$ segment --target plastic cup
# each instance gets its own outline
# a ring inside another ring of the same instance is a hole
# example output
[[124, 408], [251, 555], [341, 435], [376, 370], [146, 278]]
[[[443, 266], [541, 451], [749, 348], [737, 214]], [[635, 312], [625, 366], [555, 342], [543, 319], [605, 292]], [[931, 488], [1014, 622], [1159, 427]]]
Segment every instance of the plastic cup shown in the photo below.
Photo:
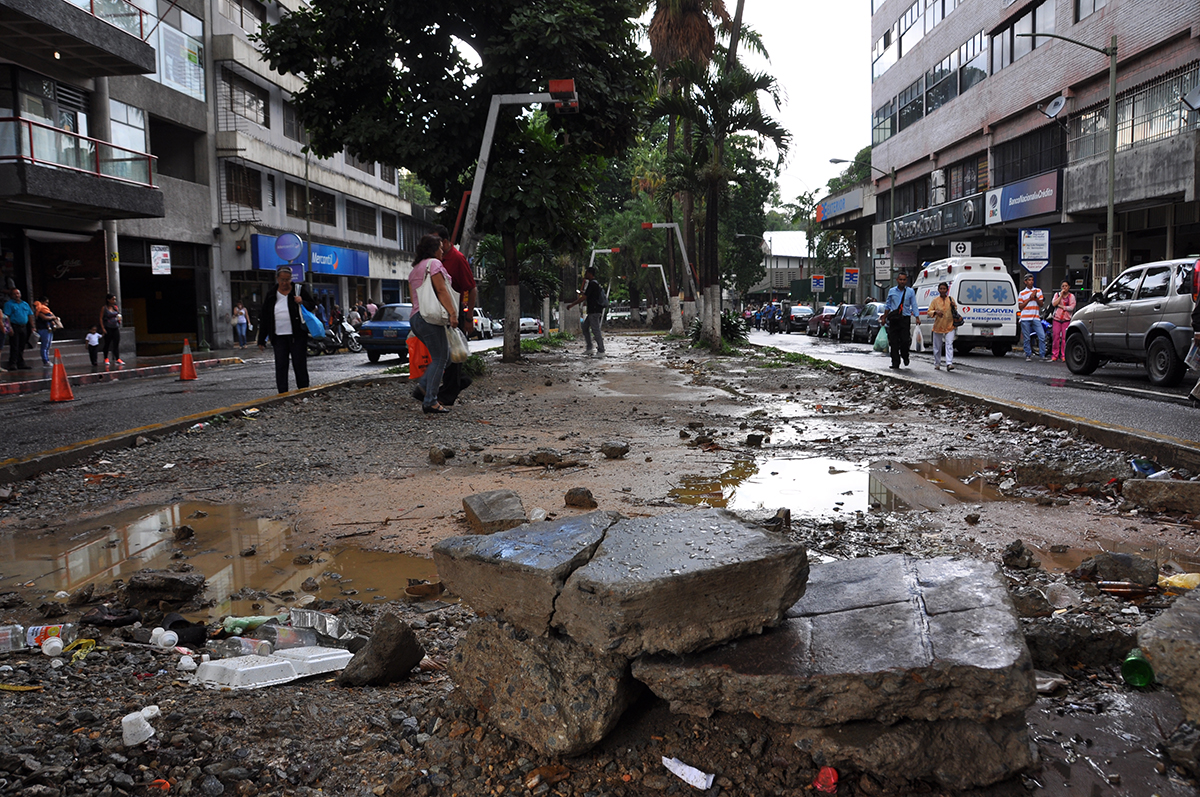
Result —
[[123, 742], [126, 747], [131, 747], [141, 744], [156, 733], [140, 710], [124, 716], [122, 720], [122, 728]]
[[57, 657], [62, 653], [64, 645], [61, 637], [50, 637], [43, 642], [41, 649], [44, 655], [51, 657]]
[[173, 631], [164, 631], [158, 638], [156, 643], [160, 648], [167, 649], [174, 648], [178, 643], [178, 635]]
[[165, 632], [165, 629], [161, 627], [156, 627], [152, 630], [151, 635], [150, 644], [157, 646], [159, 645], [159, 641]]
[[1124, 680], [1129, 686], [1144, 687], [1153, 684], [1155, 679], [1153, 668], [1140, 648], [1133, 648], [1121, 664], [1121, 673]]

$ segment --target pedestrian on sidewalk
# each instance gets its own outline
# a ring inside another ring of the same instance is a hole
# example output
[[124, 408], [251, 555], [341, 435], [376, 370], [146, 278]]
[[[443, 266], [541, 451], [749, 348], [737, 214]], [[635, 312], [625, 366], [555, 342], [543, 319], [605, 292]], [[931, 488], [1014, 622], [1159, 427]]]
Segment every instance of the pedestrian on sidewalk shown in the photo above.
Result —
[[1038, 357], [1042, 360], [1049, 360], [1046, 350], [1045, 331], [1042, 321], [1041, 314], [1044, 303], [1044, 296], [1041, 290], [1034, 286], [1034, 275], [1028, 272], [1024, 278], [1024, 288], [1018, 296], [1018, 309], [1023, 340], [1025, 358], [1027, 362], [1032, 360], [1032, 345], [1031, 336], [1036, 336], [1038, 343]]
[[[410, 273], [409, 280], [413, 309], [410, 319], [412, 331], [428, 350], [431, 360], [414, 389], [414, 397], [420, 397], [425, 414], [441, 414], [450, 412], [437, 398], [446, 365], [449, 361], [449, 347], [446, 326], [429, 322], [422, 316], [418, 290], [427, 280], [431, 284], [434, 294], [443, 307], [449, 319], [448, 326], [457, 328], [459, 321], [458, 308], [450, 295], [449, 289], [451, 278], [439, 258], [444, 243], [436, 233], [423, 236], [417, 245], [416, 260]], [[432, 308], [427, 308], [432, 314]]]
[[[450, 277], [452, 289], [460, 295], [459, 329], [470, 338], [474, 325], [474, 317], [473, 312], [478, 300], [478, 287], [466, 257], [450, 242], [450, 233], [444, 225], [437, 225], [432, 229], [442, 240], [442, 248], [439, 258]], [[437, 400], [445, 406], [453, 406], [459, 394], [469, 386], [472, 380], [464, 374], [462, 363], [447, 362]]]
[[568, 309], [572, 308], [581, 303], [586, 302], [586, 314], [583, 324], [583, 333], [585, 341], [585, 355], [591, 356], [593, 352], [593, 334], [595, 338], [596, 355], [601, 356], [605, 355], [604, 343], [600, 329], [601, 317], [604, 309], [603, 292], [601, 287], [595, 278], [596, 274], [595, 269], [589, 267], [584, 274], [584, 287], [576, 301], [567, 305]]
[[274, 351], [276, 383], [279, 394], [288, 392], [289, 358], [296, 378], [297, 390], [309, 387], [309, 375], [307, 369], [307, 357], [308, 327], [303, 318], [300, 309], [302, 305], [311, 311], [316, 304], [306, 286], [296, 286], [292, 280], [292, 269], [285, 265], [278, 268], [276, 289], [267, 295], [260, 310], [257, 343], [260, 351], [265, 351], [267, 339], [270, 338]]
[[10, 296], [3, 308], [3, 312], [8, 318], [13, 332], [9, 335], [10, 351], [8, 366], [8, 370], [25, 370], [30, 369], [24, 359], [24, 351], [28, 344], [33, 327], [33, 311], [29, 304], [22, 300], [20, 289], [13, 288], [10, 292]]
[[91, 365], [94, 369], [98, 364], [98, 356], [102, 337], [99, 333], [97, 326], [92, 326], [85, 338], [89, 357]]
[[231, 319], [238, 344], [240, 349], [245, 349], [247, 341], [248, 319], [248, 312], [242, 301], [239, 300], [235, 305], [231, 313]]
[[100, 313], [100, 327], [104, 335], [103, 351], [105, 366], [110, 365], [110, 359], [115, 361], [119, 366], [124, 364], [119, 352], [122, 315], [115, 294], [108, 294]]
[[946, 282], [940, 282], [937, 287], [938, 295], [931, 300], [927, 311], [929, 316], [933, 320], [932, 333], [932, 345], [935, 370], [940, 370], [943, 352], [947, 371], [954, 371], [953, 358], [953, 343], [956, 332], [954, 321], [957, 310], [954, 300], [948, 295], [950, 285]]
[[907, 276], [903, 271], [896, 275], [896, 285], [889, 290], [886, 299], [886, 307], [882, 321], [887, 327], [892, 369], [899, 369], [901, 360], [906, 367], [910, 365], [910, 349], [912, 337], [911, 327], [918, 317], [914, 290], [907, 285]]
[[1077, 302], [1070, 289], [1069, 283], [1065, 281], [1061, 285], [1060, 292], [1054, 295], [1052, 302], [1054, 309], [1052, 321], [1052, 354], [1051, 361], [1057, 360], [1065, 363], [1065, 335], [1075, 309]]
[[48, 297], [43, 297], [34, 305], [35, 324], [39, 337], [41, 360], [46, 367], [50, 365], [50, 354], [57, 318], [48, 305]]
[[4, 346], [8, 338], [12, 333], [12, 329], [11, 324], [7, 316], [3, 311], [2, 306], [0, 306], [0, 352], [3, 352]]

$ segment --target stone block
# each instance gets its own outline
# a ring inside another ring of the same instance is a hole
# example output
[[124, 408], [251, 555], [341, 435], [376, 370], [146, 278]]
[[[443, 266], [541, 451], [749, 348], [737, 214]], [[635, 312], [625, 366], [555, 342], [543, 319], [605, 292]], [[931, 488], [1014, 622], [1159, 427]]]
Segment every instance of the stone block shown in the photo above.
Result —
[[599, 654], [558, 635], [532, 637], [511, 626], [487, 618], [474, 623], [456, 647], [448, 669], [457, 686], [456, 697], [470, 704], [497, 728], [528, 743], [544, 756], [567, 756], [581, 754], [596, 744], [615, 726], [624, 710], [639, 696], [643, 688], [629, 674], [628, 659], [618, 654]]
[[917, 780], [933, 780], [946, 789], [961, 790], [983, 787], [1008, 779], [1035, 764], [1023, 713], [1018, 713], [984, 723], [961, 719], [930, 721], [906, 721], [891, 725], [869, 722], [857, 722], [833, 727], [815, 728], [793, 727], [789, 737], [790, 743], [816, 757], [821, 757], [828, 766], [864, 771], [879, 779], [899, 783]]
[[128, 604], [135, 606], [146, 606], [160, 601], [183, 602], [191, 599], [204, 590], [207, 582], [204, 574], [197, 572], [179, 573], [172, 571], [147, 569], [132, 573], [125, 587], [125, 599]]
[[953, 718], [985, 723], [1021, 711], [1035, 701], [1030, 656], [1004, 585], [994, 565], [950, 558], [916, 561], [897, 555], [821, 564], [812, 568], [807, 593], [788, 612], [788, 619], [779, 626], [710, 650], [681, 657], [643, 657], [634, 662], [632, 673], [677, 712], [709, 717], [715, 710], [730, 713], [753, 712], [779, 723], [818, 727], [865, 721], [889, 724], [905, 720], [933, 721]]
[[1192, 515], [1200, 514], [1200, 482], [1164, 479], [1128, 479], [1122, 484], [1122, 494], [1127, 501], [1155, 512], [1172, 511], [1184, 512]]
[[495, 490], [466, 496], [462, 501], [467, 521], [475, 532], [481, 534], [489, 534], [513, 528], [526, 522], [526, 514], [520, 498], [513, 490]]
[[455, 594], [479, 613], [497, 617], [533, 635], [544, 635], [549, 631], [555, 601], [567, 577], [590, 558], [608, 529], [619, 517], [616, 513], [595, 512], [563, 520], [532, 523], [484, 537], [472, 536], [446, 538], [435, 544], [432, 551], [440, 579]]
[[1193, 723], [1200, 723], [1200, 590], [1193, 590], [1177, 599], [1172, 607], [1139, 628], [1137, 637], [1139, 646], [1153, 667], [1157, 681], [1174, 693], [1184, 711], [1186, 719]]
[[393, 614], [387, 612], [376, 622], [369, 640], [354, 656], [337, 678], [339, 684], [347, 686], [386, 685], [405, 678], [424, 658], [425, 652], [410, 626]]
[[596, 651], [620, 653], [632, 658], [644, 653], [685, 653], [718, 645], [780, 623], [789, 607], [803, 594], [809, 571], [805, 547], [751, 525], [722, 510], [698, 510], [638, 519], [623, 519], [612, 526], [588, 562], [570, 574], [557, 601], [552, 625]]

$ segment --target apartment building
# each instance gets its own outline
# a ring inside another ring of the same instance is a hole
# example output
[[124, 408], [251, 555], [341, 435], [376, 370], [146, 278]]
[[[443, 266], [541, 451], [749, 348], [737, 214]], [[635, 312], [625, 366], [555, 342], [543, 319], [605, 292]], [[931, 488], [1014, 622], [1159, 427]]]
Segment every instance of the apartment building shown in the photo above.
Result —
[[[1180, 100], [1200, 83], [1200, 3], [1163, 0], [872, 0], [872, 186], [876, 212], [870, 218], [852, 203], [834, 209], [824, 223], [861, 231], [867, 223], [876, 255], [891, 251], [895, 267], [910, 267], [958, 252], [1003, 257], [1014, 271], [1034, 270], [1043, 289], [1067, 279], [1082, 292], [1099, 288], [1128, 265], [1200, 252], [1200, 205], [1197, 190], [1200, 113]], [[1113, 197], [1116, 218], [1112, 266], [1107, 265], [1108, 137], [1114, 126], [1117, 145]], [[1105, 51], [1116, 37], [1116, 126], [1109, 124], [1110, 59]]]
[[[90, 214], [91, 236], [99, 235], [99, 220], [109, 221], [107, 240], [116, 242], [110, 281], [122, 297], [126, 326], [134, 327], [141, 353], [176, 350], [183, 336], [222, 346], [233, 340], [228, 316], [235, 301], [244, 301], [253, 314], [274, 282], [273, 270], [284, 261], [274, 251], [277, 237], [291, 231], [312, 244], [295, 262], [322, 303], [344, 307], [357, 300], [399, 301], [418, 238], [434, 224], [432, 212], [403, 198], [396, 168], [358, 160], [347, 153], [323, 160], [304, 154], [305, 137], [290, 100], [303, 87], [298, 78], [273, 72], [260, 57], [250, 36], [300, 3], [295, 0], [0, 0], [18, 21], [0, 29], [0, 36], [24, 28], [32, 10], [50, 17], [85, 14], [103, 28], [118, 28], [140, 60], [109, 66], [103, 92], [86, 80], [68, 81], [48, 69], [56, 63], [51, 57], [27, 64], [30, 86], [50, 77], [68, 84], [83, 96], [76, 104], [107, 109], [110, 131], [104, 138], [150, 163], [150, 178], [140, 190], [158, 201], [152, 213], [105, 207]], [[33, 271], [56, 268], [41, 254], [42, 225], [31, 222], [19, 227], [35, 245], [27, 260]], [[0, 226], [0, 245], [15, 247], [20, 241]], [[106, 286], [99, 286], [99, 299], [82, 302], [98, 308]], [[96, 191], [72, 190], [68, 193], [92, 197]]]

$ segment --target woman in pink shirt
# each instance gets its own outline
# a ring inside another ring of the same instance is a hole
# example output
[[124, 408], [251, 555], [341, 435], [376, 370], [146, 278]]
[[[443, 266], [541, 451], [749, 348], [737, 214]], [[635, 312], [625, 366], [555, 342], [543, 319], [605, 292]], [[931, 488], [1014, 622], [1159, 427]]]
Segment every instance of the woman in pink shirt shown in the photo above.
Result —
[[1052, 361], [1056, 360], [1065, 362], [1065, 335], [1077, 303], [1070, 289], [1069, 283], [1065, 281], [1061, 285], [1061, 290], [1052, 297], [1052, 304], [1054, 308], [1052, 319]]
[[429, 234], [422, 237], [417, 246], [415, 263], [409, 277], [410, 291], [413, 310], [410, 321], [413, 333], [429, 350], [432, 361], [418, 381], [416, 391], [422, 394], [423, 412], [430, 414], [449, 413], [448, 409], [436, 399], [442, 381], [444, 369], [449, 360], [449, 349], [445, 326], [430, 324], [421, 315], [417, 289], [428, 279], [432, 281], [434, 291], [450, 318], [449, 326], [457, 326], [459, 317], [458, 310], [448, 291], [451, 278], [439, 259], [444, 241], [436, 234]]

